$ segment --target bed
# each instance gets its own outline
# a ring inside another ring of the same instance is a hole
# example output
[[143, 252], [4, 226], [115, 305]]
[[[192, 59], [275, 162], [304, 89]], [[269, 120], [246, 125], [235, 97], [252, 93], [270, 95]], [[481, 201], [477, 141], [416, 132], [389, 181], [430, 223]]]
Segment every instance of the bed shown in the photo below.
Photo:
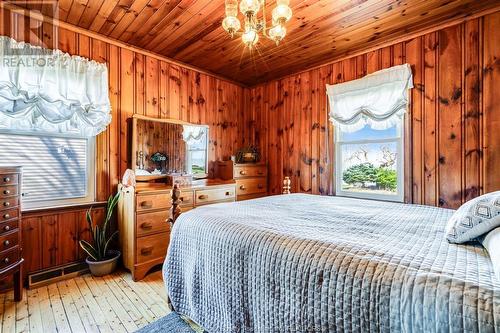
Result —
[[191, 319], [209, 332], [442, 332], [500, 332], [500, 282], [495, 278], [487, 252], [480, 244], [458, 245], [449, 244], [444, 237], [445, 225], [454, 210], [424, 206], [302, 194], [290, 194], [233, 203], [211, 205], [181, 214], [173, 227], [170, 246], [163, 270], [167, 290], [175, 311]]

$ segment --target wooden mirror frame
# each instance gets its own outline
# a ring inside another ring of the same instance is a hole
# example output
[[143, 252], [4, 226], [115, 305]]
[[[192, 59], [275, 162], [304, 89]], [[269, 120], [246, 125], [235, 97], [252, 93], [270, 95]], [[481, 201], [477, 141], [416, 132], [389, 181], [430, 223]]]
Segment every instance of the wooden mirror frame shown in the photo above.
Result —
[[[163, 123], [184, 125], [193, 126], [205, 127], [207, 130], [207, 140], [206, 155], [205, 167], [206, 173], [193, 175], [193, 178], [204, 178], [208, 177], [209, 160], [208, 156], [209, 150], [209, 132], [210, 130], [208, 125], [200, 124], [195, 124], [187, 122], [180, 120], [168, 118], [163, 119], [145, 116], [136, 114], [132, 116], [131, 154], [131, 164], [130, 168], [135, 172], [137, 167], [137, 139], [138, 135], [137, 130], [137, 124], [139, 120]], [[149, 178], [154, 181], [155, 175], [149, 176], [143, 176]], [[164, 175], [159, 176], [163, 177]]]

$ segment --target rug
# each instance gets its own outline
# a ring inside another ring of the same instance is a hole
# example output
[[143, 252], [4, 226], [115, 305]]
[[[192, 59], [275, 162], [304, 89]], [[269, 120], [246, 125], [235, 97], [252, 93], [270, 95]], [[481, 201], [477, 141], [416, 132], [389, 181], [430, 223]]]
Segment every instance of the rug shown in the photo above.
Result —
[[142, 328], [135, 333], [196, 333], [176, 312], [171, 312], [166, 316]]

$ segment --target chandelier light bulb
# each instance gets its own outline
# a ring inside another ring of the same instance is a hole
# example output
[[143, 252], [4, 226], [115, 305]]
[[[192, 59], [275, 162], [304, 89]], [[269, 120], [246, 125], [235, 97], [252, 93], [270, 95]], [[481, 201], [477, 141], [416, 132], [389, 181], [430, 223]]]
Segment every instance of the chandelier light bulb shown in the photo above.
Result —
[[223, 21], [222, 25], [223, 25], [224, 30], [228, 32], [231, 36], [232, 37], [235, 35], [233, 34], [239, 30], [240, 30], [241, 26], [240, 22], [238, 18], [233, 16], [227, 16]]
[[254, 30], [248, 30], [242, 35], [242, 39], [244, 43], [244, 44], [250, 47], [256, 45], [259, 39], [258, 33]]
[[[243, 43], [250, 48], [255, 47], [261, 37], [275, 42], [277, 46], [285, 37], [288, 32], [284, 24], [292, 18], [292, 10], [290, 6], [290, 0], [275, 0], [276, 7], [271, 11], [272, 16], [266, 15], [266, 0], [224, 0], [225, 6], [225, 17], [222, 22], [222, 27], [232, 38], [236, 35], [241, 35]], [[241, 17], [240, 11], [245, 17]]]
[[240, 10], [243, 14], [247, 16], [251, 14], [255, 14], [259, 11], [260, 7], [260, 1], [258, 0], [242, 0], [240, 4]]
[[290, 20], [292, 16], [292, 11], [290, 7], [288, 5], [284, 4], [278, 4], [278, 6], [273, 10], [272, 15], [273, 22], [286, 22]]
[[279, 44], [280, 41], [283, 40], [286, 34], [286, 29], [284, 26], [280, 25], [277, 25], [275, 26], [269, 30], [269, 34], [270, 38], [276, 42], [276, 44]]
[[225, 8], [226, 16], [229, 17], [236, 17], [238, 13], [238, 0], [226, 0], [225, 3]]

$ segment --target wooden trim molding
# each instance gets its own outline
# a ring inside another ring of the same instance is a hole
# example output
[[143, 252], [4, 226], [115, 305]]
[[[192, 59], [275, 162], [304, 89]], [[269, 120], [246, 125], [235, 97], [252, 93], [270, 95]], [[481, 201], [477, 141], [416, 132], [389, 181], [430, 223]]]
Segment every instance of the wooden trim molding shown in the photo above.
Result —
[[27, 216], [34, 215], [38, 216], [47, 215], [52, 215], [55, 213], [74, 211], [85, 209], [87, 209], [91, 207], [96, 208], [100, 207], [104, 207], [107, 203], [106, 201], [95, 201], [97, 202], [79, 204], [66, 206], [60, 206], [40, 208], [36, 208], [32, 209], [22, 210], [23, 215]]

